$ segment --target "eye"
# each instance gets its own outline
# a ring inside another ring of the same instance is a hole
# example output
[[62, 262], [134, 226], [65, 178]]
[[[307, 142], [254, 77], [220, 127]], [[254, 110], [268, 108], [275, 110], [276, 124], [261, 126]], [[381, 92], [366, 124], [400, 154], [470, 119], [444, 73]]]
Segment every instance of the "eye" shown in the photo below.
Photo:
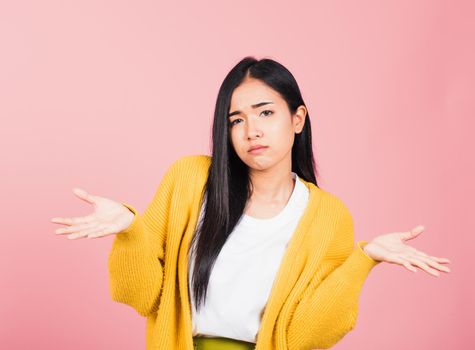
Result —
[[[265, 110], [260, 114], [265, 113], [266, 115], [267, 116], [273, 114], [273, 111], [269, 110]], [[270, 113], [267, 113], [268, 112]]]
[[[269, 115], [273, 114], [273, 111], [269, 110], [265, 110], [261, 112], [261, 116], [263, 113], [265, 116], [269, 116]], [[230, 127], [231, 126], [235, 125], [237, 121], [242, 120], [241, 118], [238, 118], [229, 123]]]
[[230, 121], [230, 126], [233, 126], [234, 125], [236, 121], [240, 120], [242, 119], [238, 118], [236, 119], [231, 122]]

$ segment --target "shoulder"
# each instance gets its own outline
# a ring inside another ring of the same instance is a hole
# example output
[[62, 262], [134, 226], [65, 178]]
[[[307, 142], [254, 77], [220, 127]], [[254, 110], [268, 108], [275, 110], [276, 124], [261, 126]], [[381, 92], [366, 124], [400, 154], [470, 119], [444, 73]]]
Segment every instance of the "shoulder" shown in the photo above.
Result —
[[352, 215], [348, 204], [343, 199], [336, 195], [327, 191], [324, 191], [324, 197], [327, 202], [330, 209], [333, 212], [331, 216], [334, 218], [332, 243], [329, 248], [329, 254], [337, 256], [341, 255], [346, 256], [350, 254], [354, 245], [354, 224]]
[[344, 239], [344, 240], [348, 239], [352, 241], [354, 237], [354, 228], [353, 217], [348, 204], [340, 197], [332, 193], [327, 191], [323, 191], [323, 199], [326, 203], [326, 207], [328, 208], [328, 216], [332, 217], [334, 222], [333, 227], [334, 227], [335, 237], [337, 240]]
[[333, 193], [326, 190], [320, 189], [322, 195], [322, 199], [325, 203], [325, 206], [329, 208], [333, 212], [341, 219], [346, 219], [351, 218], [351, 213], [348, 204], [340, 197]]
[[172, 167], [178, 167], [182, 170], [188, 170], [186, 169], [195, 170], [207, 170], [211, 163], [211, 156], [203, 154], [194, 154], [190, 155], [185, 155], [178, 158], [172, 163]]
[[211, 156], [203, 154], [193, 154], [191, 155], [187, 155], [181, 156], [172, 162], [169, 167], [167, 171], [168, 173], [173, 174], [173, 177], [178, 177], [187, 181], [191, 181], [194, 179], [202, 177], [207, 177], [209, 167], [211, 163]]
[[322, 246], [322, 237], [324, 237], [326, 254], [326, 258], [331, 260], [340, 261], [344, 260], [352, 251], [354, 243], [354, 234], [352, 217], [348, 205], [340, 196], [328, 191], [314, 185], [308, 185], [313, 199], [310, 203], [312, 207], [311, 209], [314, 214], [315, 220], [311, 222], [312, 227], [309, 231], [307, 248], [308, 247], [310, 256], [315, 253], [314, 246]]

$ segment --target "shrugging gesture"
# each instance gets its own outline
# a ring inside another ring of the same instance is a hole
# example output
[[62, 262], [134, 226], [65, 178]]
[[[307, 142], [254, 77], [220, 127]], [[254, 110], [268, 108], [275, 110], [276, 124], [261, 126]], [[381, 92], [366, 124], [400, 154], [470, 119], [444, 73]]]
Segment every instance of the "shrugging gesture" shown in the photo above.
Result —
[[438, 270], [445, 272], [450, 272], [450, 268], [441, 264], [450, 263], [449, 259], [432, 256], [420, 251], [404, 242], [415, 238], [421, 234], [424, 230], [424, 226], [420, 225], [411, 230], [404, 232], [399, 232], [384, 234], [376, 237], [364, 246], [364, 250], [368, 256], [377, 261], [399, 264], [411, 271], [417, 272], [417, 270], [413, 265], [420, 268], [433, 276], [440, 276]]
[[67, 234], [68, 239], [87, 238], [96, 238], [118, 233], [127, 228], [133, 222], [134, 214], [130, 210], [121, 203], [115, 201], [107, 198], [94, 195], [88, 193], [84, 190], [79, 188], [74, 188], [73, 192], [76, 196], [92, 205], [94, 209], [93, 213], [82, 217], [56, 217], [51, 219], [52, 222], [69, 226], [56, 229], [55, 234]]

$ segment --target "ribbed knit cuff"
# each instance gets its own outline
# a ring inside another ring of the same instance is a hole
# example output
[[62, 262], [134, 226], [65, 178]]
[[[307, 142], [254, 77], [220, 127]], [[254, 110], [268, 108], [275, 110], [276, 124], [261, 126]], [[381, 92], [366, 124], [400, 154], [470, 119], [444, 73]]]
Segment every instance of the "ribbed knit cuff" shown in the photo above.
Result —
[[372, 268], [379, 264], [381, 261], [374, 260], [368, 255], [364, 252], [363, 247], [369, 242], [365, 241], [357, 241], [356, 247], [350, 255], [345, 261], [339, 268], [344, 279], [349, 282], [353, 284], [362, 285], [367, 277]]
[[357, 242], [357, 247], [360, 253], [362, 253], [364, 257], [366, 257], [370, 262], [373, 266], [373, 267], [377, 265], [377, 264], [381, 262], [373, 259], [367, 254], [365, 252], [363, 249], [364, 246], [370, 242], [362, 240]]
[[127, 203], [121, 202], [121, 204], [128, 208], [134, 215], [133, 220], [129, 226], [125, 229], [116, 234], [116, 238], [119, 243], [135, 242], [136, 243], [140, 241], [142, 237], [142, 224], [141, 220], [140, 215], [134, 206]]

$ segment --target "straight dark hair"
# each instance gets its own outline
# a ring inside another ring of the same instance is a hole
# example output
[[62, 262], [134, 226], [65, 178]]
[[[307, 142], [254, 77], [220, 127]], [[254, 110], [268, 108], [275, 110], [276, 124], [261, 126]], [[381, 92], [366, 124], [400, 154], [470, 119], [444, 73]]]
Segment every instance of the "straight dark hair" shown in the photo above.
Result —
[[[292, 116], [300, 105], [305, 105], [299, 88], [295, 79], [288, 69], [274, 60], [267, 58], [259, 60], [251, 56], [247, 56], [231, 69], [225, 78], [219, 90], [215, 108], [212, 132], [212, 154], [208, 177], [204, 190], [205, 205], [202, 219], [198, 224], [190, 248], [194, 255], [194, 265], [192, 273], [192, 285], [195, 305], [197, 310], [205, 303], [210, 275], [214, 264], [223, 246], [244, 212], [245, 206], [252, 193], [252, 185], [249, 178], [248, 167], [237, 155], [232, 145], [229, 135], [229, 125], [228, 116], [232, 94], [235, 88], [239, 86], [246, 77], [257, 79], [261, 81], [277, 92], [285, 100]], [[310, 119], [307, 113], [304, 126], [301, 132], [295, 135], [291, 153], [292, 163], [292, 169], [300, 178], [312, 183], [318, 187], [316, 177], [317, 172], [312, 149], [312, 141]]]

